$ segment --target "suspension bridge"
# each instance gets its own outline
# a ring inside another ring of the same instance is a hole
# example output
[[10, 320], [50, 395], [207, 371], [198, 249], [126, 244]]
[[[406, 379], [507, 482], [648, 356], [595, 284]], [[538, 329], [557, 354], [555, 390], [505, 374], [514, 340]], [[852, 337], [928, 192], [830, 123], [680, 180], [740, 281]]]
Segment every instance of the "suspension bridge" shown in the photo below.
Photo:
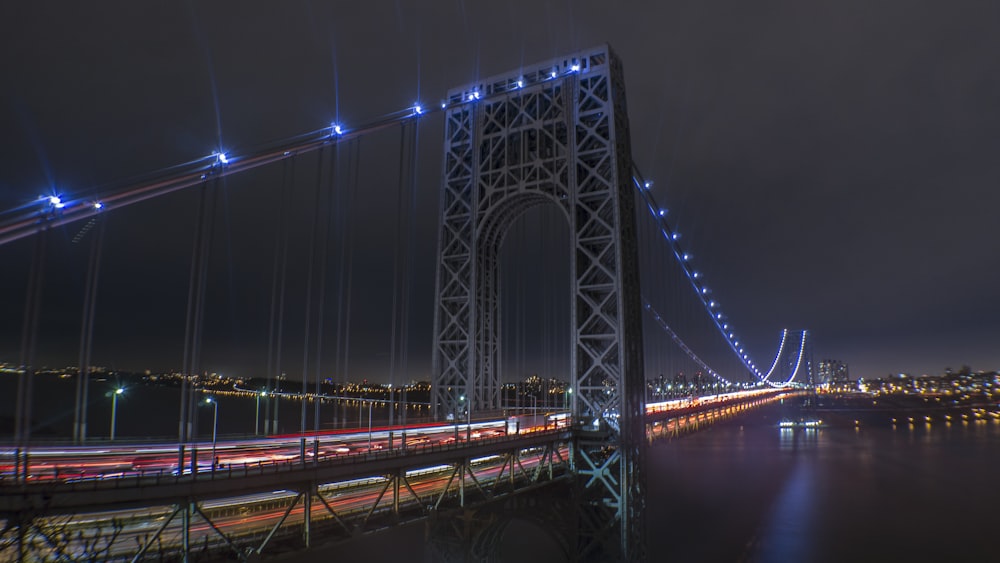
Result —
[[[0, 215], [0, 249], [18, 249], [26, 286], [13, 434], [6, 437], [2, 464], [0, 559], [14, 561], [248, 558], [305, 548], [418, 519], [426, 521], [440, 560], [490, 560], [511, 514], [528, 515], [553, 531], [569, 560], [645, 561], [644, 458], [650, 439], [673, 436], [793, 393], [812, 381], [811, 342], [807, 331], [783, 331], [773, 356], [758, 364], [703, 276], [669, 214], [632, 159], [622, 62], [604, 45], [455, 87], [438, 103], [414, 103], [366, 123], [329, 123], [301, 135], [244, 152], [220, 149], [200, 159], [99, 191], [61, 191]], [[169, 236], [184, 239], [190, 250], [131, 248], [168, 262], [184, 321], [174, 334], [180, 361], [177, 439], [112, 443], [88, 426], [95, 347], [100, 350], [102, 311], [121, 311], [130, 291], [107, 291], [106, 263], [144, 223], [162, 221], [166, 209], [182, 225]], [[345, 399], [327, 394], [328, 376], [345, 383], [356, 370], [349, 361], [368, 318], [357, 313], [368, 302], [362, 265], [375, 260], [390, 274], [379, 303], [387, 317], [387, 373], [397, 387], [411, 374], [412, 334], [431, 335], [429, 416], [415, 425], [393, 394], [381, 404], [388, 418], [374, 426], [370, 399], [367, 424], [333, 430], [324, 423]], [[83, 297], [72, 436], [57, 445], [34, 437], [38, 349], [43, 348], [53, 256], [71, 253], [79, 266], [73, 290]], [[198, 427], [206, 371], [251, 351], [259, 360], [263, 389], [241, 390], [265, 408], [263, 436], [217, 440], [218, 402], [210, 442]], [[432, 313], [424, 326], [414, 326], [418, 186], [427, 144], [441, 145], [437, 235]], [[526, 338], [546, 342], [547, 377], [566, 381], [561, 404], [512, 405], [505, 386], [523, 376]], [[229, 299], [260, 310], [259, 349], [228, 349], [208, 336], [220, 322], [214, 314]], [[358, 219], [364, 193], [378, 191], [398, 212], [373, 214], [389, 250], [375, 259]], [[555, 238], [564, 267], [510, 277], [504, 259], [547, 244]], [[293, 393], [301, 398], [299, 432], [278, 432], [278, 398]], [[559, 300], [541, 312], [526, 310], [524, 293], [546, 283], [558, 288]], [[225, 227], [246, 221], [254, 245], [241, 264]], [[301, 369], [301, 391], [289, 391], [286, 372]], [[246, 199], [257, 204], [259, 216], [235, 217]], [[543, 219], [541, 232], [520, 222], [525, 216]], [[127, 213], [145, 220], [114, 220]]]

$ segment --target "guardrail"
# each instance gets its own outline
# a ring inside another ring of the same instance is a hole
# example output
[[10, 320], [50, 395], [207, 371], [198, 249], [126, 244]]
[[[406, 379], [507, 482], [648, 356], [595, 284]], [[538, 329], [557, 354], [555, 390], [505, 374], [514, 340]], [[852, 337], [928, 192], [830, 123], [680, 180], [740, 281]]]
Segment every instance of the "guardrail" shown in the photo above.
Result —
[[430, 466], [517, 450], [541, 447], [555, 440], [570, 440], [572, 430], [565, 428], [446, 444], [428, 444], [404, 450], [385, 450], [356, 454], [330, 456], [324, 459], [298, 459], [235, 465], [220, 469], [181, 474], [160, 470], [151, 473], [141, 471], [104, 479], [15, 481], [10, 479], [0, 484], [0, 511], [16, 511], [28, 509], [38, 511], [61, 510], [90, 506], [129, 507], [168, 501], [186, 496], [208, 499], [306, 482], [327, 483]]

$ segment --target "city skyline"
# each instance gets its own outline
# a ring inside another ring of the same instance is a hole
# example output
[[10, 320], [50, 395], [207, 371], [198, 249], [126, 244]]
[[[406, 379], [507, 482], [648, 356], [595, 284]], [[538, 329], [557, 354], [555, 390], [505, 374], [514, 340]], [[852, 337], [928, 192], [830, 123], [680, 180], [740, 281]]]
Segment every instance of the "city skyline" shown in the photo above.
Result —
[[[998, 204], [1000, 117], [993, 101], [1000, 92], [989, 6], [938, 6], [932, 2], [805, 8], [781, 1], [760, 8], [733, 4], [717, 13], [707, 6], [615, 10], [595, 3], [547, 2], [545, 21], [521, 21], [516, 6], [436, 6], [427, 10], [381, 4], [343, 8], [296, 4], [278, 12], [250, 2], [233, 15], [218, 7], [152, 9], [140, 14], [121, 9], [99, 14], [69, 5], [54, 19], [38, 6], [5, 7], [7, 21], [21, 23], [4, 38], [6, 85], [0, 92], [0, 129], [7, 152], [0, 156], [0, 210], [23, 208], [52, 191], [70, 196], [210, 154], [219, 147], [251, 147], [338, 121], [352, 125], [420, 102], [435, 104], [451, 86], [606, 41], [624, 59], [635, 163], [647, 178], [758, 364], [771, 359], [783, 328], [811, 329], [817, 358], [836, 357], [850, 365], [852, 376], [874, 378], [893, 373], [938, 373], [967, 364], [980, 371], [1000, 368], [1000, 311], [994, 288], [1000, 286], [999, 242], [991, 217]], [[112, 216], [110, 224], [134, 235], [109, 242], [99, 303], [116, 303], [110, 296], [129, 295], [139, 304], [102, 309], [95, 334], [94, 362], [135, 370], [179, 367], [182, 359], [183, 297], [167, 297], [166, 287], [186, 289], [192, 195]], [[211, 273], [221, 303], [212, 318], [202, 366], [208, 371], [260, 370], [262, 334], [241, 316], [266, 317], [270, 278], [270, 230], [241, 224], [237, 210], [267, 207], [265, 187], [235, 178], [226, 187], [233, 224], [216, 251], [236, 264], [264, 248], [258, 271], [221, 262]], [[440, 125], [421, 129], [418, 191], [413, 203], [409, 366], [396, 366], [392, 378], [430, 372], [431, 309], [440, 171]], [[357, 226], [357, 304], [351, 371], [389, 376], [391, 345], [384, 335], [393, 283], [391, 249], [398, 238], [372, 225]], [[79, 337], [79, 288], [87, 254], [67, 244], [74, 253], [46, 279], [38, 363], [74, 363]], [[17, 362], [30, 243], [2, 249], [3, 263], [18, 264], [2, 276], [0, 357]], [[558, 231], [537, 231], [544, 214], [511, 236], [548, 241], [513, 266], [524, 275], [549, 271], [561, 250]], [[546, 325], [557, 341], [562, 311], [546, 305], [562, 284], [547, 281], [526, 296], [527, 324]], [[363, 196], [355, 210], [371, 224], [395, 194], [395, 169], [371, 174], [367, 186], [392, 186]], [[561, 370], [560, 342], [525, 342], [528, 372]], [[158, 267], [119, 258], [142, 245], [169, 264]], [[285, 358], [291, 374], [304, 353], [290, 344]], [[431, 32], [439, 28], [456, 30], [452, 41]], [[59, 235], [69, 240], [84, 226], [75, 224]], [[301, 331], [302, 319], [289, 317], [289, 332]], [[230, 290], [235, 278], [248, 279], [246, 288]], [[373, 142], [393, 149], [393, 138]], [[278, 172], [262, 183], [280, 183]]]

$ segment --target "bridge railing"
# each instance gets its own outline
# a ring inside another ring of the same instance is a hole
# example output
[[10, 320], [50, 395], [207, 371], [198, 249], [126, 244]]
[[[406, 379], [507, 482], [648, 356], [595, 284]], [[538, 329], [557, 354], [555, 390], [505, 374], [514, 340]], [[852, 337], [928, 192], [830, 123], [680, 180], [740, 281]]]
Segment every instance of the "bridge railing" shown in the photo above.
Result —
[[298, 456], [288, 459], [260, 460], [256, 462], [232, 463], [212, 469], [211, 463], [199, 465], [194, 473], [185, 468], [182, 473], [175, 468], [166, 468], [124, 471], [76, 478], [69, 476], [57, 478], [33, 478], [17, 480], [10, 474], [0, 476], [0, 488], [47, 486], [57, 486], [60, 492], [174, 484], [180, 484], [258, 476], [286, 471], [294, 471], [321, 467], [354, 466], [385, 460], [418, 457], [422, 455], [441, 452], [457, 452], [473, 448], [479, 449], [492, 446], [514, 446], [528, 439], [546, 436], [556, 436], [567, 431], [566, 426], [555, 429], [540, 430], [508, 435], [468, 440], [461, 439], [445, 444], [438, 443], [418, 444], [403, 448], [386, 449], [347, 454], [326, 453], [309, 459]]

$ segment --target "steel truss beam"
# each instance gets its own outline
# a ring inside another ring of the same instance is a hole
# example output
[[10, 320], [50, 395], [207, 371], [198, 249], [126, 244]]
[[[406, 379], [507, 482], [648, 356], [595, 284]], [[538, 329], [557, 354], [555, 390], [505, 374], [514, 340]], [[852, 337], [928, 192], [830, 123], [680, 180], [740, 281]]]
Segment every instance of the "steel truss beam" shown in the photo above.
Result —
[[500, 408], [500, 332], [499, 249], [510, 225], [530, 207], [553, 204], [567, 219], [571, 239], [572, 407], [574, 420], [585, 424], [591, 435], [576, 445], [572, 463], [583, 479], [578, 553], [624, 561], [644, 561], [644, 383], [636, 232], [631, 174], [632, 169], [623, 74], [619, 59], [606, 45], [451, 90], [446, 114], [436, 302], [432, 404], [437, 417], [461, 416], [464, 409], [491, 410]]
[[438, 562], [490, 562], [499, 560], [500, 546], [508, 525], [515, 520], [526, 522], [545, 532], [561, 550], [567, 560], [573, 560], [574, 544], [574, 525], [572, 517], [574, 502], [572, 493], [573, 487], [569, 480], [561, 479], [556, 481], [529, 485], [519, 492], [531, 494], [506, 494], [470, 506], [432, 512], [427, 521], [428, 559]]
[[[349, 476], [347, 484], [330, 483], [314, 479], [323, 472], [322, 463], [284, 473], [284, 488], [295, 493], [291, 496], [232, 504], [209, 502], [221, 498], [215, 495], [175, 497], [172, 503], [156, 504], [144, 509], [109, 506], [113, 517], [61, 511], [40, 507], [4, 513], [4, 528], [0, 536], [0, 560], [7, 561], [146, 560], [166, 557], [171, 558], [200, 557], [200, 551], [244, 560], [261, 554], [308, 548], [320, 537], [326, 544], [396, 524], [422, 519], [437, 512], [472, 507], [560, 481], [569, 475], [569, 461], [563, 453], [569, 449], [570, 433], [559, 431], [529, 436], [521, 440], [493, 442], [493, 448], [477, 445], [421, 455], [416, 452], [382, 461], [396, 460], [367, 480]], [[253, 514], [272, 514], [269, 523], [253, 530], [226, 529], [226, 519]], [[243, 478], [244, 494], [274, 490], [272, 482]], [[429, 478], [423, 468], [434, 467], [444, 461], [441, 455], [450, 455], [448, 472], [431, 472]], [[131, 495], [141, 496], [147, 487], [131, 487]], [[358, 503], [351, 499], [364, 499], [370, 492], [374, 499]], [[197, 517], [205, 521], [208, 526], [195, 526]]]

